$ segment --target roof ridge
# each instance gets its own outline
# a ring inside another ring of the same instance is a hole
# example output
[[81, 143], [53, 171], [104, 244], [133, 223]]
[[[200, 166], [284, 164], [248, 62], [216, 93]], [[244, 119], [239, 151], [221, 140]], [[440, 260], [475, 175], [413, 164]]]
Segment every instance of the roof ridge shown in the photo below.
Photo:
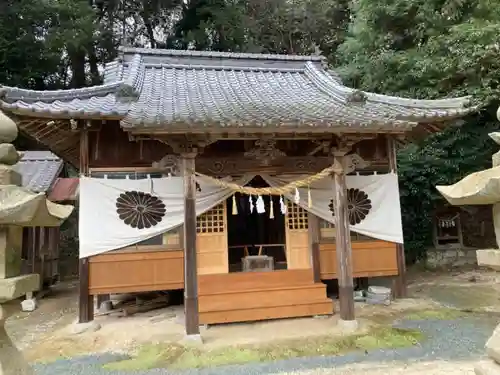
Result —
[[220, 70], [252, 72], [280, 72], [301, 73], [305, 72], [303, 68], [287, 68], [270, 66], [266, 67], [237, 66], [229, 65], [212, 65], [190, 64], [162, 63], [147, 63], [143, 66], [150, 68], [156, 68], [177, 69], [181, 70], [185, 69], [194, 70]]
[[156, 49], [133, 47], [128, 47], [122, 46], [118, 48], [120, 53], [127, 54], [154, 55], [159, 56], [191, 57], [225, 58], [234, 59], [266, 60], [295, 61], [307, 61], [322, 62], [326, 60], [325, 56], [317, 55], [297, 55], [275, 54], [249, 53], [222, 52], [214, 51], [181, 50], [167, 49]]

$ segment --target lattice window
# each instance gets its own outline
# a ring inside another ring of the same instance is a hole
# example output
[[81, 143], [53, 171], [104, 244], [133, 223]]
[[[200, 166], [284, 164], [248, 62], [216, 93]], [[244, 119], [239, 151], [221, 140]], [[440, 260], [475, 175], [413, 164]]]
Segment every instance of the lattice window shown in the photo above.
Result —
[[224, 203], [216, 206], [210, 210], [201, 215], [197, 219], [197, 233], [220, 233], [225, 231], [225, 212]]
[[308, 212], [298, 205], [290, 201], [287, 201], [287, 221], [288, 229], [296, 230], [299, 229], [308, 229]]

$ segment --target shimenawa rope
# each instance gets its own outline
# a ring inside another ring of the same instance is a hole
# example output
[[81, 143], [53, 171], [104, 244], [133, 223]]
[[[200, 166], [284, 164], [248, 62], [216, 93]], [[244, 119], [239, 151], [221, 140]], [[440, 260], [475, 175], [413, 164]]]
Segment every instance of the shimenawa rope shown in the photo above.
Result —
[[333, 165], [326, 168], [317, 174], [309, 176], [303, 179], [294, 181], [280, 187], [272, 187], [258, 188], [242, 186], [235, 183], [225, 181], [213, 178], [209, 176], [196, 172], [194, 173], [198, 176], [208, 180], [214, 184], [220, 187], [244, 194], [251, 195], [284, 195], [293, 191], [298, 188], [309, 186], [315, 182], [320, 180], [328, 176], [333, 173], [339, 173], [339, 169], [338, 165]]

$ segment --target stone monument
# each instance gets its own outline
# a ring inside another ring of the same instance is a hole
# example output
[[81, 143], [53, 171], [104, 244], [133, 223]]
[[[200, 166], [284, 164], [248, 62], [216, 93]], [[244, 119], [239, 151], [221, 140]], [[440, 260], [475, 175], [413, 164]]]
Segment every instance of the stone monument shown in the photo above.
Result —
[[35, 194], [21, 187], [21, 176], [11, 167], [18, 162], [21, 156], [10, 142], [14, 141], [19, 133], [16, 124], [0, 111], [0, 375], [25, 375], [33, 373], [19, 351], [12, 342], [6, 332], [4, 325], [9, 315], [14, 312], [14, 305], [5, 303], [26, 295], [31, 297], [32, 293], [38, 289], [39, 283], [39, 274], [21, 275], [22, 227], [33, 226], [59, 226], [69, 215], [74, 207], [54, 204], [48, 201], [44, 194]]
[[[455, 184], [450, 186], [435, 186], [438, 190], [447, 200], [451, 205], [492, 205], [494, 229], [498, 248], [477, 250], [476, 255], [478, 265], [488, 267], [496, 270], [500, 270], [500, 151], [492, 155], [492, 168], [469, 175]], [[488, 358], [479, 362], [475, 367], [475, 373], [478, 375], [500, 375], [500, 325], [498, 325], [486, 344], [486, 353]], [[500, 145], [500, 131], [488, 134], [496, 143]], [[497, 115], [500, 121], [500, 107]]]

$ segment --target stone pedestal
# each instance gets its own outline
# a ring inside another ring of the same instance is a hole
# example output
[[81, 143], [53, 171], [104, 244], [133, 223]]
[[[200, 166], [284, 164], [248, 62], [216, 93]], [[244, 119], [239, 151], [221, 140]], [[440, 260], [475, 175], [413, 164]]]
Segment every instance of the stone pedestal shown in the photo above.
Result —
[[31, 274], [4, 279], [0, 279], [0, 303], [5, 304], [0, 306], [0, 375], [30, 375], [34, 373], [25, 360], [20, 352], [11, 341], [4, 327], [5, 321], [15, 310], [11, 304], [7, 310], [5, 302], [16, 299], [26, 294], [38, 289], [39, 283], [39, 275], [35, 274]]
[[0, 305], [0, 375], [31, 375], [35, 373], [27, 363], [21, 353], [13, 343], [9, 337], [4, 327], [5, 321], [8, 317], [10, 315], [6, 308]]
[[488, 358], [478, 363], [475, 367], [475, 373], [478, 375], [500, 375], [500, 324], [495, 330], [492, 335], [489, 339], [486, 344], [486, 351]]
[[[488, 355], [488, 359], [482, 361], [475, 365], [475, 371], [476, 375], [500, 375], [500, 325], [498, 325], [489, 339], [486, 344], [486, 354]], [[476, 251], [478, 265], [487, 267], [496, 270], [500, 270], [500, 249], [485, 249]], [[497, 225], [498, 221], [494, 224]]]

